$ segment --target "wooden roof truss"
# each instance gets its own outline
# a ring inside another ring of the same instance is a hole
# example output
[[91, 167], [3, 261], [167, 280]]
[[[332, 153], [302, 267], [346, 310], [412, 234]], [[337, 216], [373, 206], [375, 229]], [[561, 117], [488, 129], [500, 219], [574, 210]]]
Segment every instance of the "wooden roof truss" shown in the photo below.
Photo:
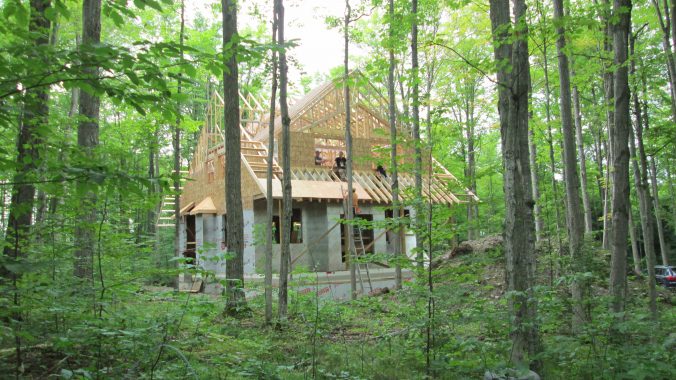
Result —
[[[374, 172], [366, 171], [353, 171], [353, 178], [354, 182], [359, 184], [366, 192], [374, 203], [387, 204], [392, 204], [392, 187], [389, 178], [384, 178]], [[451, 205], [465, 202], [448, 190], [448, 180], [452, 179], [444, 173], [434, 173], [431, 182], [426, 178], [423, 179], [423, 196], [428, 199], [431, 199], [433, 203]], [[327, 168], [314, 167], [312, 168], [292, 168], [290, 175], [292, 180], [337, 182], [343, 182], [334, 174], [332, 170]], [[398, 177], [400, 188], [400, 197], [403, 201], [408, 200], [411, 196], [408, 190], [415, 187], [414, 177], [409, 174], [404, 173], [400, 173]], [[319, 194], [317, 198], [322, 198]]]
[[[268, 155], [267, 146], [261, 142], [253, 139], [252, 134], [258, 132], [263, 127], [265, 114], [260, 101], [251, 95], [246, 97], [240, 93], [240, 125], [241, 139], [240, 143], [241, 153], [241, 160], [245, 167], [254, 178], [266, 178]], [[190, 167], [190, 174], [204, 170], [208, 170], [214, 167], [214, 162], [218, 159], [220, 167], [224, 167], [225, 162], [222, 158], [225, 153], [224, 134], [219, 124], [223, 119], [224, 101], [218, 93], [214, 92], [208, 106], [204, 125], [201, 132]], [[277, 179], [281, 178], [282, 171], [276, 159], [273, 159], [273, 176]]]

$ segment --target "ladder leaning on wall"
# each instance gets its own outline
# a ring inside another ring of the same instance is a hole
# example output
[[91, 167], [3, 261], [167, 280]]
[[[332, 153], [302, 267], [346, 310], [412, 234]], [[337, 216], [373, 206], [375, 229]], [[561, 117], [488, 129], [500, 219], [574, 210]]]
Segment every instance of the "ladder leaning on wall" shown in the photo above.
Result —
[[[370, 275], [369, 266], [367, 261], [360, 260], [366, 258], [366, 249], [364, 245], [362, 229], [358, 223], [351, 226], [353, 227], [353, 235], [351, 241], [352, 245], [347, 253], [350, 254], [354, 251], [354, 259], [352, 256], [348, 256], [350, 261], [351, 260], [355, 259], [356, 263], [355, 269], [357, 278], [360, 284], [361, 293], [365, 295], [364, 283], [362, 273], [362, 271], [365, 272], [369, 288], [369, 292], [373, 292], [373, 287]], [[343, 200], [343, 209], [346, 219], [348, 214], [347, 204], [347, 200], [346, 196]], [[341, 192], [343, 189], [341, 184]], [[356, 214], [352, 215], [356, 217]]]
[[354, 249], [356, 261], [356, 265], [355, 269], [360, 283], [362, 294], [364, 294], [364, 287], [362, 275], [362, 269], [364, 270], [366, 275], [369, 287], [369, 292], [373, 292], [373, 287], [370, 275], [368, 262], [363, 262], [359, 260], [362, 258], [366, 258], [366, 252], [363, 241], [363, 236], [361, 228], [358, 224], [357, 226], [353, 226], [353, 232], [354, 232], [352, 241], [354, 245]]

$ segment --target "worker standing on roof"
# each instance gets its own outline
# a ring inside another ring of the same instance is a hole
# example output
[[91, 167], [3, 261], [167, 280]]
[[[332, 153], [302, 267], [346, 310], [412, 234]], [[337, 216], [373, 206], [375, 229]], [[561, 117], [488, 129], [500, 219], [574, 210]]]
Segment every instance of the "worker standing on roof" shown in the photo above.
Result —
[[343, 151], [340, 151], [338, 157], [336, 157], [333, 169], [334, 173], [342, 180], [345, 181], [346, 161], [346, 159]]
[[316, 166], [320, 166], [324, 164], [325, 160], [322, 156], [320, 151], [318, 149], [315, 153], [315, 158], [314, 156], [315, 164]]
[[388, 178], [387, 177], [387, 174], [385, 168], [379, 163], [376, 168], [375, 171], [384, 179]]

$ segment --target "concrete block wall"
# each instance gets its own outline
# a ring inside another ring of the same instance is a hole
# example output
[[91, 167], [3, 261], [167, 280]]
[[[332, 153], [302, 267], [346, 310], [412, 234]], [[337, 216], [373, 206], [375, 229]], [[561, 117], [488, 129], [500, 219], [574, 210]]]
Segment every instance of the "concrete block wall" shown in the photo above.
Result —
[[[327, 252], [329, 265], [328, 266], [328, 271], [339, 271], [344, 270], [348, 267], [342, 262], [341, 245], [341, 232], [340, 225], [330, 232], [327, 238], [328, 248]], [[343, 211], [342, 203], [327, 203], [327, 220], [329, 226], [333, 226], [340, 218]]]
[[205, 214], [201, 216], [203, 227], [203, 244], [197, 247], [200, 257], [199, 264], [203, 269], [214, 272], [216, 274], [225, 273], [225, 260], [222, 259], [223, 251], [221, 244], [223, 240], [222, 227], [223, 221], [221, 215], [209, 214]]
[[326, 237], [316, 242], [315, 241], [327, 231], [330, 226], [327, 220], [326, 203], [322, 202], [302, 202], [302, 219], [304, 244], [307, 248], [309, 244], [313, 243], [304, 258], [304, 266], [312, 271], [328, 271], [329, 266], [328, 241]]
[[[387, 253], [387, 246], [385, 232], [385, 228], [374, 228], [374, 238], [378, 238], [382, 234], [383, 234], [379, 239], [375, 241], [373, 249], [375, 253]], [[376, 222], [382, 222], [385, 218], [385, 210], [381, 207], [373, 206], [369, 206], [365, 208], [365, 213], [373, 215], [373, 220], [374, 224], [379, 224]]]
[[[265, 199], [260, 199], [253, 202], [253, 223], [251, 223], [251, 233], [253, 238], [255, 229], [261, 231], [260, 236], [256, 236], [258, 240], [252, 238], [249, 246], [251, 254], [253, 273], [263, 274], [265, 265], [265, 240], [264, 227], [267, 221], [266, 212], [266, 203]], [[290, 244], [291, 258], [295, 258], [305, 250], [309, 237], [307, 229], [308, 225], [305, 218], [306, 211], [302, 208], [309, 202], [294, 202], [292, 208], [301, 208], [302, 212], [302, 229], [303, 243], [299, 244]], [[281, 253], [281, 245], [273, 242], [273, 273], [279, 273]], [[306, 254], [294, 263], [294, 268], [301, 266], [307, 268], [311, 265], [310, 255]], [[275, 200], [273, 210], [273, 215], [279, 215], [279, 202]]]

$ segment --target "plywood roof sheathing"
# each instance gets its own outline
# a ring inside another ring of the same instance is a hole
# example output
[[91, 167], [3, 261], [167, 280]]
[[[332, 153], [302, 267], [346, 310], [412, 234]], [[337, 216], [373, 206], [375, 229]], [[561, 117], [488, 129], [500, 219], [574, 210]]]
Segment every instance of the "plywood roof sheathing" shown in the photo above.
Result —
[[203, 214], [216, 214], [217, 210], [211, 197], [207, 197], [202, 201], [190, 211], [190, 215]]

